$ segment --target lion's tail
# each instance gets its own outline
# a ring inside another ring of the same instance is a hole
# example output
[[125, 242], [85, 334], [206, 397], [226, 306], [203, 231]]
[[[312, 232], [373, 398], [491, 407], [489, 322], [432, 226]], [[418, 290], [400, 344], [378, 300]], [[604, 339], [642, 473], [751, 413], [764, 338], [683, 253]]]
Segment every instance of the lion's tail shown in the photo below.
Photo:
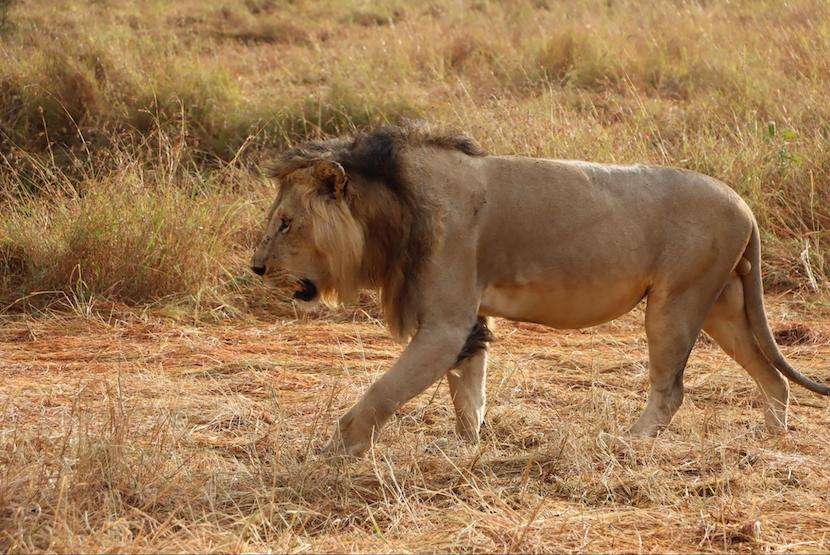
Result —
[[780, 351], [768, 324], [766, 313], [764, 308], [761, 269], [760, 238], [757, 223], [753, 220], [753, 227], [750, 241], [743, 256], [752, 264], [748, 272], [741, 272], [744, 291], [745, 307], [752, 331], [761, 350], [767, 359], [785, 376], [790, 380], [812, 391], [822, 395], [830, 395], [830, 387], [814, 381], [800, 373], [789, 364]]

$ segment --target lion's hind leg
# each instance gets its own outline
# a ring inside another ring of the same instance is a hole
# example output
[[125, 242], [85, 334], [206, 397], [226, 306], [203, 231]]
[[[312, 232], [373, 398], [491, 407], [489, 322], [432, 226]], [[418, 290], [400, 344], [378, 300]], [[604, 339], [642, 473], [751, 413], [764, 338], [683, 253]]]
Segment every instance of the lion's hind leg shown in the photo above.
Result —
[[767, 429], [771, 432], [786, 432], [789, 389], [788, 381], [763, 355], [754, 337], [745, 311], [743, 287], [741, 280], [737, 277], [732, 277], [705, 321], [704, 329], [721, 347], [731, 357], [747, 371], [756, 383], [765, 401], [764, 416]]
[[712, 287], [690, 289], [678, 294], [668, 295], [658, 290], [648, 294], [645, 323], [649, 353], [649, 367], [650, 389], [645, 409], [630, 431], [633, 435], [652, 436], [668, 425], [683, 401], [683, 377], [687, 360], [699, 334], [705, 317], [713, 303], [718, 291]]

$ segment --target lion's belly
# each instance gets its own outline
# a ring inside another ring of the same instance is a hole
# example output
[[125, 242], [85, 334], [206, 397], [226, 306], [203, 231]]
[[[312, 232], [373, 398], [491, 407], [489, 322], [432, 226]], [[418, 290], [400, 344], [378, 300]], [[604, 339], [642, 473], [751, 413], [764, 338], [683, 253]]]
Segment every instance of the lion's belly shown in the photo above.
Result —
[[538, 323], [561, 329], [572, 329], [588, 327], [612, 320], [630, 311], [645, 295], [647, 285], [643, 283], [619, 283], [599, 286], [586, 284], [577, 286], [562, 286], [541, 282], [524, 284], [502, 283], [488, 285], [481, 299], [480, 314], [501, 317], [514, 320]]

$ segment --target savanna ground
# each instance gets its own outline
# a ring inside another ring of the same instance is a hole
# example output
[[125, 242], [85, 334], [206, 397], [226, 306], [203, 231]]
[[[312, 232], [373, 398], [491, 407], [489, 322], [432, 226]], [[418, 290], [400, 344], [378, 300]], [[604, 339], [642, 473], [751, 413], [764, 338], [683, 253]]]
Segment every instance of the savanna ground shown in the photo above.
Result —
[[640, 312], [592, 330], [566, 332], [500, 321], [492, 356], [486, 429], [481, 446], [466, 446], [455, 439], [446, 385], [441, 383], [400, 410], [368, 457], [339, 465], [327, 465], [316, 456], [334, 421], [402, 349], [387, 338], [370, 295], [357, 306], [302, 315], [245, 269], [274, 186], [259, 177], [258, 164], [289, 144], [408, 118], [466, 131], [492, 152], [680, 166], [707, 173], [730, 183], [752, 205], [763, 231], [767, 303], [786, 356], [809, 375], [830, 380], [830, 101], [830, 7], [824, 1], [491, 1], [417, 2], [233, 0], [214, 2], [0, 0], [0, 549], [10, 551], [533, 551], [830, 551], [830, 403], [794, 386], [789, 436], [766, 435], [751, 379], [703, 337], [686, 370], [687, 400], [669, 430], [656, 440], [630, 440], [625, 432], [644, 403], [648, 366]]

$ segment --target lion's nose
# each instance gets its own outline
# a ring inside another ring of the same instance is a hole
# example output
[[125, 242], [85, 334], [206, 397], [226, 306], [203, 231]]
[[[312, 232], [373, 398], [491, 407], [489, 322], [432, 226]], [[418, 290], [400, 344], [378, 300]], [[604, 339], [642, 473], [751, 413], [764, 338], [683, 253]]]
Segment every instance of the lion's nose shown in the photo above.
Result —
[[256, 274], [260, 276], [264, 275], [266, 268], [265, 266], [259, 266], [251, 265], [251, 270]]

